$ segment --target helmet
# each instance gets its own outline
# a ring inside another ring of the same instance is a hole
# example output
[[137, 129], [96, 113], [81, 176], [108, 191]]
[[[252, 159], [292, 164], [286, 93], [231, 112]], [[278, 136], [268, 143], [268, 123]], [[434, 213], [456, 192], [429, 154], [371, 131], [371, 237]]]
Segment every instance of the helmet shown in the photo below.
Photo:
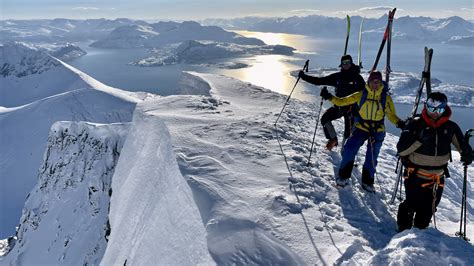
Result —
[[428, 97], [425, 103], [425, 107], [427, 111], [428, 115], [434, 118], [438, 117], [443, 113], [445, 112], [447, 105], [447, 99], [446, 95], [440, 92], [432, 92]]

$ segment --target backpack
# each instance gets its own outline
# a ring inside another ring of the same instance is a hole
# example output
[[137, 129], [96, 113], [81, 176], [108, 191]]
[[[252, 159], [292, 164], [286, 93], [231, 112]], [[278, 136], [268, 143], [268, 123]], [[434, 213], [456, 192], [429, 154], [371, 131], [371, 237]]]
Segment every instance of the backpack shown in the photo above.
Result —
[[[389, 94], [389, 90], [388, 86], [385, 81], [384, 83], [383, 81], [383, 87], [380, 101], [382, 106], [382, 110], [384, 115], [382, 119], [379, 121], [372, 121], [366, 120], [361, 117], [359, 113], [360, 108], [361, 108], [367, 99], [368, 93], [367, 89], [362, 90], [362, 95], [360, 100], [358, 104], [357, 105], [357, 109], [355, 119], [355, 121], [366, 128], [370, 131], [372, 131], [372, 129], [376, 129], [380, 127], [380, 125], [384, 124], [385, 115], [386, 103], [387, 95]], [[368, 129], [365, 125], [367, 124], [371, 125]]]

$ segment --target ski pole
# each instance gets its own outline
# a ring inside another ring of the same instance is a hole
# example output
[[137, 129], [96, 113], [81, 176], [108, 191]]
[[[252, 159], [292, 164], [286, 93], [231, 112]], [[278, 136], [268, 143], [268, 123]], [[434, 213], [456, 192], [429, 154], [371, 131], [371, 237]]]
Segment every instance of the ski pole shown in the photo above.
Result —
[[[287, 99], [274, 124], [275, 127], [282, 114], [287, 104], [290, 99], [292, 94], [298, 83], [300, 79], [299, 75]], [[309, 59], [308, 61], [307, 59], [303, 67], [303, 71], [308, 72], [309, 63]]]
[[[318, 126], [319, 125], [320, 115], [321, 112], [324, 99], [322, 97], [321, 99], [319, 109], [317, 117], [317, 121], [314, 132], [311, 146], [310, 153], [308, 159], [307, 167], [308, 165], [309, 167], [313, 150], [314, 142], [315, 142], [315, 138]], [[325, 85], [323, 88], [327, 88]]]
[[[456, 236], [458, 236], [462, 238], [467, 241], [470, 241], [467, 237], [467, 231], [466, 227], [467, 223], [467, 204], [466, 200], [467, 196], [467, 167], [468, 167], [465, 163], [464, 168], [464, 176], [462, 194], [462, 199], [460, 223], [460, 228], [459, 232], [456, 232]], [[468, 129], [465, 134], [464, 139], [466, 143], [469, 143], [469, 138], [472, 137], [472, 133], [474, 129]], [[463, 222], [464, 224], [464, 229], [463, 226]]]

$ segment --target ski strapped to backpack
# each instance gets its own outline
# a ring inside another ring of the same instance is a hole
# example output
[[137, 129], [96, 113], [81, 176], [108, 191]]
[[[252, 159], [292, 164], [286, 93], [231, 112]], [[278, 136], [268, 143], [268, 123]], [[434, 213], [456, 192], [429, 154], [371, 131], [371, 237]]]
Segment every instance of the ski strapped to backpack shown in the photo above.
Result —
[[[416, 115], [418, 107], [424, 87], [426, 87], [426, 96], [428, 96], [431, 92], [430, 72], [432, 56], [433, 56], [433, 49], [425, 47], [424, 49], [425, 57], [425, 65], [422, 74], [419, 86], [417, 92], [415, 96], [415, 101], [412, 109], [411, 114], [408, 120], [413, 119]], [[399, 199], [402, 200], [402, 191], [401, 191], [403, 179], [402, 177], [403, 173], [403, 166], [400, 162], [400, 158], [399, 157], [396, 166], [395, 173], [397, 173], [397, 177], [390, 202], [390, 204], [393, 204], [395, 200], [398, 191], [400, 191]]]
[[363, 68], [362, 63], [361, 51], [362, 43], [362, 31], [363, 23], [365, 19], [365, 17], [363, 17], [360, 24], [359, 33], [358, 51], [358, 65], [361, 70]]
[[348, 15], [346, 15], [347, 23], [347, 28], [345, 44], [344, 53], [343, 55], [346, 55], [347, 53], [348, 44], [350, 32], [350, 16]]
[[391, 32], [389, 35], [389, 31], [391, 31], [392, 27], [392, 25], [396, 9], [395, 7], [393, 10], [389, 11], [388, 17], [388, 21], [383, 38], [377, 54], [376, 59], [374, 63], [371, 71], [375, 71], [377, 68], [378, 63], [382, 52], [386, 42], [387, 42], [387, 39], [391, 36]]

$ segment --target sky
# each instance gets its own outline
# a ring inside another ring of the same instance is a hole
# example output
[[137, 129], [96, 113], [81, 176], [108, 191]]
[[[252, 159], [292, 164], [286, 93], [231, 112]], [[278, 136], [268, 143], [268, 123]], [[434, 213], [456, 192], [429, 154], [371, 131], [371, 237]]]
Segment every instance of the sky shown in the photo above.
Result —
[[98, 1], [90, 0], [75, 1], [53, 0], [1, 0], [0, 5], [0, 15], [1, 19], [71, 18], [76, 19], [103, 18], [127, 18], [151, 20], [198, 20], [208, 18], [230, 18], [248, 16], [276, 16], [280, 17], [303, 16], [314, 14], [329, 16], [343, 17], [347, 14], [371, 17], [379, 17], [385, 13], [388, 8], [398, 7], [397, 16], [427, 16], [441, 18], [455, 15], [474, 21], [474, 0], [419, 0], [415, 1], [411, 0], [363, 0], [359, 1], [347, 0], [263, 0], [138, 0], [131, 1], [121, 0], [102, 0]]

